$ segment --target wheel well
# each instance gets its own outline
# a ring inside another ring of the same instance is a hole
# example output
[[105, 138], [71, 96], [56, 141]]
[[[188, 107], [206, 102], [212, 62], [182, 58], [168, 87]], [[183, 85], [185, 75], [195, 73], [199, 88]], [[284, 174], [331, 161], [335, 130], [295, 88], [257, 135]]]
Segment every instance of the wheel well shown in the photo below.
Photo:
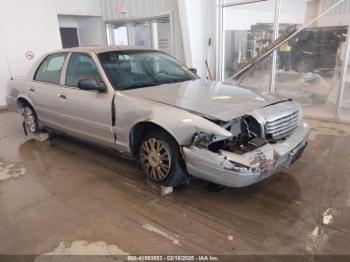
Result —
[[142, 142], [142, 140], [146, 134], [155, 130], [157, 130], [165, 132], [168, 134], [176, 141], [176, 139], [166, 130], [162, 127], [154, 123], [150, 122], [142, 122], [137, 124], [132, 128], [132, 129], [130, 133], [130, 146], [132, 155], [136, 155], [139, 148]]
[[22, 98], [18, 98], [17, 101], [17, 111], [22, 114], [23, 113], [23, 109], [27, 106], [31, 107], [34, 112], [35, 112], [34, 108], [33, 107], [30, 103], [29, 101], [24, 98], [20, 97]]

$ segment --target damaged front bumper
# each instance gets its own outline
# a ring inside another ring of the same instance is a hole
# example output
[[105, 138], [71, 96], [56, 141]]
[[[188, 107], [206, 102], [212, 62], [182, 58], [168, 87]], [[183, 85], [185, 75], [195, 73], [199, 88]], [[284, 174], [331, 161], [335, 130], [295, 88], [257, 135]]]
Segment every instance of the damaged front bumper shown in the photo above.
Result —
[[241, 155], [226, 151], [220, 151], [216, 153], [194, 146], [184, 147], [183, 151], [188, 172], [194, 176], [217, 184], [229, 187], [245, 187], [258, 182], [276, 173], [282, 169], [287, 168], [296, 160], [301, 156], [304, 150], [307, 145], [310, 129], [306, 123], [302, 123], [289, 138], [282, 142], [274, 144], [267, 144], [251, 152]]

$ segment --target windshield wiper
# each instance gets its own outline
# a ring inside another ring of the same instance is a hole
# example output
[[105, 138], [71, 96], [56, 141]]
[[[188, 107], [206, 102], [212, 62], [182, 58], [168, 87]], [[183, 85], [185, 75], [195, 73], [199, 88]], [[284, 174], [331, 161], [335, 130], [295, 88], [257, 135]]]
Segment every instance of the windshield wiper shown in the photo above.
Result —
[[165, 83], [152, 82], [150, 83], [143, 83], [137, 84], [123, 88], [125, 90], [140, 88], [150, 87], [152, 86], [156, 86], [164, 84]]
[[184, 79], [173, 79], [166, 82], [163, 84], [172, 83], [176, 83], [189, 81], [194, 80], [190, 78], [186, 78]]
[[194, 79], [188, 78], [184, 79], [174, 79], [167, 81], [163, 82], [159, 82], [141, 83], [130, 86], [124, 87], [123, 90], [127, 90], [140, 88], [144, 88], [154, 86], [164, 85], [167, 84], [183, 82], [192, 80]]

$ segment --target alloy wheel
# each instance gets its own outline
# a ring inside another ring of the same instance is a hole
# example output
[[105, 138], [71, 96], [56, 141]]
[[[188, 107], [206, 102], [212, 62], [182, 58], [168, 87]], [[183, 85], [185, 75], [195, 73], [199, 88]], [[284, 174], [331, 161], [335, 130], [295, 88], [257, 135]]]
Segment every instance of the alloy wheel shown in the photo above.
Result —
[[171, 167], [171, 158], [170, 151], [167, 145], [162, 141], [155, 138], [151, 138], [143, 142], [140, 149], [140, 158], [141, 164], [148, 177], [154, 181], [159, 182], [164, 180], [169, 174]]
[[27, 107], [24, 110], [23, 114], [25, 126], [28, 131], [32, 133], [35, 133], [37, 128], [37, 125], [35, 115], [32, 109], [31, 109]]

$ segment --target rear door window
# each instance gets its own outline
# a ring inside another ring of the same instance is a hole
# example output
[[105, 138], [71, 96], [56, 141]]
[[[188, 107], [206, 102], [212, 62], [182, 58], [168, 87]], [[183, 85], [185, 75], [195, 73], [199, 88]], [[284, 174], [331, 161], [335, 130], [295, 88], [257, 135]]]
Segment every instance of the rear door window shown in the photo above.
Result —
[[67, 53], [59, 53], [61, 54], [56, 54], [50, 55], [41, 63], [35, 75], [34, 80], [51, 83], [54, 84], [60, 84], [60, 79], [62, 70], [65, 60], [67, 56]]

